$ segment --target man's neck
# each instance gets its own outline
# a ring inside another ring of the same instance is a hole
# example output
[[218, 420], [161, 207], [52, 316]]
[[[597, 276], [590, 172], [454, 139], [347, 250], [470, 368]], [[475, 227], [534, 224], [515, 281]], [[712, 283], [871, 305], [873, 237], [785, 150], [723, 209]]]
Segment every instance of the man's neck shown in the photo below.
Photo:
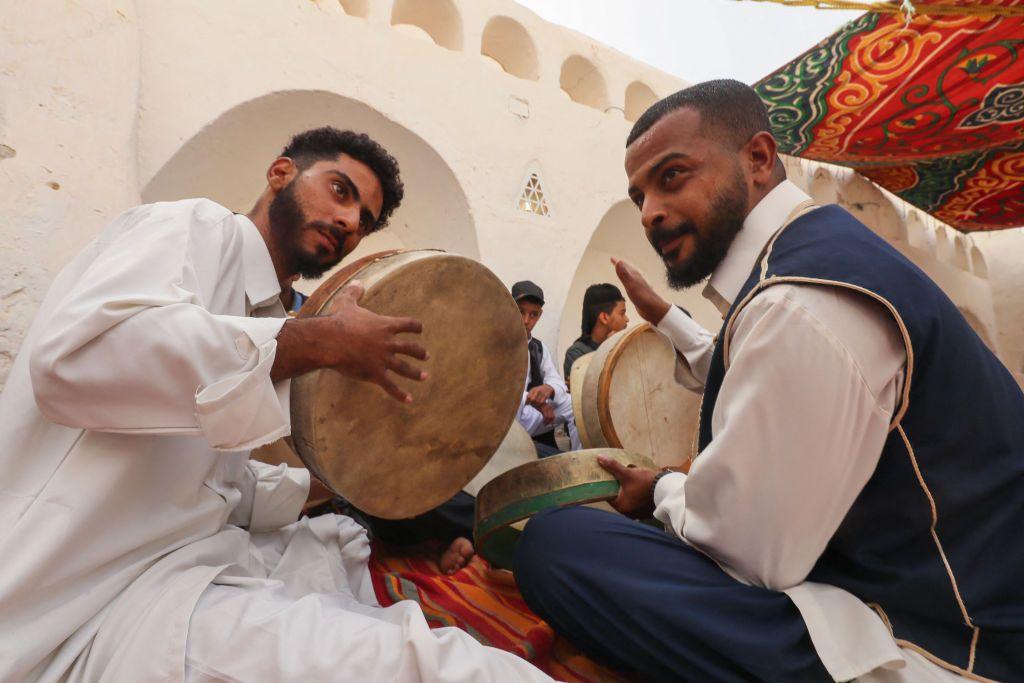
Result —
[[276, 246], [271, 233], [269, 215], [269, 200], [265, 197], [261, 197], [246, 216], [256, 227], [264, 241], [270, 255], [282, 292], [290, 288], [290, 282], [295, 273], [291, 272], [284, 265], [285, 260]]
[[720, 311], [731, 306], [756, 263], [758, 255], [769, 240], [782, 226], [793, 211], [804, 201], [808, 199], [807, 195], [790, 182], [782, 182], [773, 186], [771, 191], [758, 202], [744, 220], [743, 227], [737, 234], [723, 259], [715, 268], [705, 288], [705, 297], [712, 301]]
[[610, 329], [603, 325], [597, 324], [592, 330], [589, 336], [595, 343], [600, 344], [611, 334]]

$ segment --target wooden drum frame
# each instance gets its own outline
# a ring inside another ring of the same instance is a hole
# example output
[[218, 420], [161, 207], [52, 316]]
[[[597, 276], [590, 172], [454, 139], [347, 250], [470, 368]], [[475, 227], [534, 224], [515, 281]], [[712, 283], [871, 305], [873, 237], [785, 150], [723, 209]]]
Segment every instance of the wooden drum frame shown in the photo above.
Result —
[[582, 443], [587, 448], [619, 448], [649, 456], [660, 467], [686, 468], [692, 455], [701, 399], [699, 394], [689, 391], [675, 380], [676, 352], [667, 339], [645, 322], [618, 332], [606, 339], [597, 350], [580, 358], [574, 363], [571, 374], [574, 415]]

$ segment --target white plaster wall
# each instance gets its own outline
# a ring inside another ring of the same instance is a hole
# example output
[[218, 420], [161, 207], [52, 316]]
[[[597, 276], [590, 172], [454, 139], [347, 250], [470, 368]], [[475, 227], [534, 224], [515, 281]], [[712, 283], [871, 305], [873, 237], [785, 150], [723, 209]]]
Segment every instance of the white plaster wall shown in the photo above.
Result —
[[985, 260], [991, 291], [991, 296], [994, 319], [994, 335], [1001, 359], [1024, 387], [1024, 229], [1015, 229], [977, 235], [972, 241]]
[[0, 0], [0, 241], [0, 381], [2, 385], [33, 314], [57, 271], [113, 217], [139, 200], [131, 158], [134, 140], [137, 99], [139, 41], [134, 2], [123, 0], [72, 3], [56, 0]]
[[[420, 28], [392, 27], [392, 0], [173, 0], [81, 0], [77, 2], [0, 0], [0, 297], [0, 383], [40, 300], [57, 270], [120, 211], [139, 202], [205, 194], [237, 210], [247, 209], [261, 189], [266, 166], [293, 132], [323, 124], [364, 129], [390, 146], [404, 169], [408, 197], [389, 230], [366, 241], [359, 253], [399, 246], [438, 246], [479, 258], [508, 283], [531, 278], [545, 289], [548, 304], [536, 334], [560, 351], [578, 334], [580, 300], [587, 283], [615, 280], [606, 256], [613, 253], [631, 259], [664, 289], [662, 268], [645, 241], [634, 211], [624, 203], [623, 143], [631, 123], [625, 119], [627, 88], [638, 82], [663, 97], [686, 84], [571, 31], [547, 23], [510, 0], [442, 0], [457, 11], [459, 26], [439, 25], [427, 16]], [[790, 169], [807, 187], [871, 214], [882, 233], [929, 272], [984, 326], [996, 347], [1024, 359], [1018, 284], [1022, 275], [1009, 256], [994, 258], [985, 243], [959, 239], [938, 240], [934, 226], [904, 222], [905, 209], [879, 200], [841, 174], [815, 178], [809, 165], [793, 162]], [[520, 24], [531, 41], [538, 69], [527, 78], [513, 76], [480, 52], [485, 25], [496, 15]], [[600, 74], [608, 94], [603, 111], [572, 101], [559, 85], [563, 63], [574, 56], [588, 60]], [[527, 170], [539, 170], [552, 215], [542, 218], [519, 210], [515, 204]], [[717, 324], [717, 312], [693, 292], [668, 293], [710, 327]], [[999, 238], [1001, 254], [1019, 244], [1019, 234]], [[435, 45], [429, 34], [439, 35], [456, 50]]]

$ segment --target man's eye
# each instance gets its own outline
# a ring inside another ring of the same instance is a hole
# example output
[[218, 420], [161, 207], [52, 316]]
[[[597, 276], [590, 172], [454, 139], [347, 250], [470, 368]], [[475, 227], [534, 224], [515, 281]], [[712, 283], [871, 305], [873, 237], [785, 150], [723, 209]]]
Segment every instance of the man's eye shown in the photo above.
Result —
[[341, 197], [345, 197], [347, 193], [347, 188], [343, 184], [337, 183], [333, 183], [333, 188], [337, 194]]
[[668, 182], [674, 179], [681, 174], [681, 170], [673, 168], [667, 170], [664, 174], [664, 181]]

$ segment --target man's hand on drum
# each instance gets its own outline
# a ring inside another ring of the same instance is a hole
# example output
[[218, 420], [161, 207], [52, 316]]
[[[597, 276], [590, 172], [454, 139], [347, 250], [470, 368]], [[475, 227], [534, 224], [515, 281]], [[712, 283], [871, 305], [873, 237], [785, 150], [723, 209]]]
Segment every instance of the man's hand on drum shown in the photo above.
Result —
[[554, 396], [555, 391], [550, 385], [544, 384], [535, 387], [528, 392], [526, 398], [526, 403], [539, 410]]
[[545, 424], [550, 424], [554, 423], [556, 416], [554, 406], [550, 403], [545, 403], [538, 409], [544, 420]]
[[412, 402], [411, 395], [396, 385], [389, 372], [417, 381], [427, 380], [427, 373], [404, 360], [400, 355], [425, 361], [429, 354], [420, 343], [397, 336], [404, 333], [420, 334], [423, 326], [415, 319], [383, 316], [362, 308], [357, 303], [363, 292], [362, 284], [355, 280], [346, 286], [334, 300], [334, 313], [328, 316], [292, 319], [286, 322], [277, 338], [278, 349], [271, 375], [275, 382], [321, 368], [332, 368], [352, 378], [377, 384], [398, 401]]
[[658, 295], [642, 275], [637, 270], [624, 260], [611, 258], [611, 262], [615, 266], [616, 273], [623, 285], [627, 295], [641, 317], [653, 325], [657, 325], [669, 310], [671, 305], [665, 299]]
[[598, 456], [598, 463], [616, 478], [620, 484], [620, 491], [617, 497], [610, 502], [611, 506], [620, 513], [633, 518], [646, 518], [652, 516], [655, 508], [653, 498], [652, 486], [657, 470], [625, 465], [613, 458], [605, 456]]

